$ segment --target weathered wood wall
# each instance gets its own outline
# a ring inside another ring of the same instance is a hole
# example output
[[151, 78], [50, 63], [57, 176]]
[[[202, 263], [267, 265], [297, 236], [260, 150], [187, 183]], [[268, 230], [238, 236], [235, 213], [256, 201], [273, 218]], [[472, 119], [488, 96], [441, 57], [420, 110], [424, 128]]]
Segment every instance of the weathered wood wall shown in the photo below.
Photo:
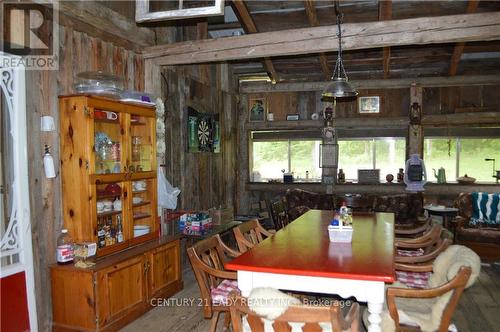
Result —
[[[166, 101], [166, 123], [167, 149], [166, 172], [168, 180], [174, 185], [181, 189], [177, 208], [193, 210], [201, 210], [217, 206], [233, 206], [235, 201], [236, 155], [236, 133], [237, 115], [235, 111], [236, 105], [236, 97], [231, 92], [230, 73], [226, 64], [213, 66], [189, 66], [166, 69], [163, 74], [166, 79], [167, 88], [162, 90], [168, 94], [164, 96]], [[187, 109], [188, 105], [201, 112], [219, 114], [221, 137], [221, 153], [187, 153]]]
[[[61, 213], [61, 184], [59, 176], [54, 179], [46, 179], [44, 175], [42, 158], [43, 154], [43, 144], [51, 145], [51, 151], [55, 161], [59, 160], [59, 130], [48, 133], [40, 132], [40, 116], [45, 115], [53, 116], [57, 127], [59, 122], [58, 101], [58, 95], [73, 93], [73, 84], [75, 75], [80, 72], [101, 70], [125, 77], [125, 84], [127, 88], [140, 90], [144, 87], [143, 68], [143, 60], [138, 54], [78, 31], [74, 31], [71, 27], [60, 26], [60, 33], [59, 71], [27, 71], [26, 87], [27, 95], [28, 147], [30, 191], [30, 204], [31, 208], [35, 275], [35, 284], [39, 327], [39, 331], [46, 331], [51, 330], [51, 293], [48, 266], [55, 262], [55, 253], [56, 239], [63, 224]], [[60, 171], [56, 163], [57, 174]]]

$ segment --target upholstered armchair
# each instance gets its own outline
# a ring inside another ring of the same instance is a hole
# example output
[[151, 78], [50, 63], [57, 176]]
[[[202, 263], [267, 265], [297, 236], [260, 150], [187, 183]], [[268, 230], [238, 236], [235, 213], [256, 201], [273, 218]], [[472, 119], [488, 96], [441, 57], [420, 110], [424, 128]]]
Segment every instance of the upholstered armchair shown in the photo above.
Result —
[[[475, 251], [483, 260], [490, 261], [494, 261], [500, 259], [500, 223], [494, 224], [489, 224], [477, 222], [470, 222], [474, 214], [472, 193], [461, 193], [455, 202], [455, 207], [459, 209], [458, 214], [454, 221], [456, 225], [455, 232], [455, 239], [456, 243], [466, 245]], [[485, 203], [483, 207], [487, 207]]]

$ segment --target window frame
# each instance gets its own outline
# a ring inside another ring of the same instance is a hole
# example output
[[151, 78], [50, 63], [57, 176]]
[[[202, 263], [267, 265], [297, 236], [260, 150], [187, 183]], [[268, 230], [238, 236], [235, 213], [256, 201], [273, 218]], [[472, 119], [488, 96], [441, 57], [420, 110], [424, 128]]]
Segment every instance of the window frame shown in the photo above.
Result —
[[[405, 143], [405, 158], [404, 156], [405, 162], [407, 158], [406, 154], [406, 150], [408, 146], [408, 141], [406, 137], [402, 136], [398, 136], [382, 137], [379, 136], [375, 137], [353, 137], [355, 138], [344, 137], [338, 138], [338, 142], [347, 141], [364, 141], [368, 140], [373, 142], [372, 149], [371, 157], [372, 159], [371, 163], [372, 165], [372, 169], [376, 169], [376, 146], [375, 141], [387, 140], [391, 139], [396, 140], [403, 140]], [[340, 167], [342, 156], [340, 152], [340, 143], [339, 146], [339, 157], [338, 159], [339, 169], [342, 167]], [[346, 180], [359, 181], [359, 179], [346, 178]], [[384, 176], [381, 173], [380, 176]], [[380, 180], [384, 180], [381, 177]], [[403, 167], [404, 169], [404, 164]]]
[[[253, 142], [287, 142], [288, 147], [287, 150], [287, 164], [288, 172], [290, 172], [292, 164], [291, 153], [291, 142], [302, 142], [307, 141], [314, 142], [318, 141], [322, 145], [322, 139], [318, 138], [319, 139], [309, 138], [288, 138], [266, 139], [253, 139], [250, 134], [249, 139], [249, 164], [248, 173], [249, 179], [252, 179], [253, 168], [254, 164], [253, 155]], [[321, 183], [321, 175], [318, 179], [314, 179], [314, 181], [309, 181], [306, 183]], [[318, 166], [323, 174], [322, 168]], [[251, 183], [255, 181], [250, 180]]]
[[[455, 147], [455, 151], [456, 156], [455, 163], [455, 180], [450, 182], [447, 178], [447, 182], [455, 183], [457, 178], [460, 177], [460, 158], [462, 146], [461, 145], [461, 139], [500, 139], [499, 137], [483, 136], [455, 136], [457, 135], [449, 136], [439, 136], [432, 135], [428, 136], [424, 136], [422, 144], [423, 144], [423, 157], [424, 163], [426, 158], [425, 147], [426, 146], [425, 141], [427, 139], [449, 139], [456, 140]], [[493, 180], [490, 181], [478, 181], [476, 182], [487, 184], [493, 184], [497, 183]], [[493, 175], [492, 178], [493, 179]]]

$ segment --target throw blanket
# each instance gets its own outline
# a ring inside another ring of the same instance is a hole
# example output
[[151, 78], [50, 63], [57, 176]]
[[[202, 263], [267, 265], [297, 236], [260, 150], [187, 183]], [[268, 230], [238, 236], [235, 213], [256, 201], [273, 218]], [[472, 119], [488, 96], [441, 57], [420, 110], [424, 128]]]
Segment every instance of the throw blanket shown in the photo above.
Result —
[[490, 194], [482, 192], [473, 192], [472, 196], [473, 214], [470, 220], [470, 225], [477, 227], [485, 226], [486, 227], [500, 227], [500, 193], [494, 193]]

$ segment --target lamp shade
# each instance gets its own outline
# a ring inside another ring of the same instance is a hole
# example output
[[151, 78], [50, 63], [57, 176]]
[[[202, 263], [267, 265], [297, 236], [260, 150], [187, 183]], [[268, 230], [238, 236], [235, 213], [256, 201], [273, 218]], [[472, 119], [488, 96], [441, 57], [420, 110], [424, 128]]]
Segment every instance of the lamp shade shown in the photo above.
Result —
[[341, 77], [333, 77], [331, 82], [327, 85], [322, 94], [323, 97], [330, 98], [341, 98], [354, 97], [358, 95], [358, 91], [355, 90], [348, 82], [347, 78]]

